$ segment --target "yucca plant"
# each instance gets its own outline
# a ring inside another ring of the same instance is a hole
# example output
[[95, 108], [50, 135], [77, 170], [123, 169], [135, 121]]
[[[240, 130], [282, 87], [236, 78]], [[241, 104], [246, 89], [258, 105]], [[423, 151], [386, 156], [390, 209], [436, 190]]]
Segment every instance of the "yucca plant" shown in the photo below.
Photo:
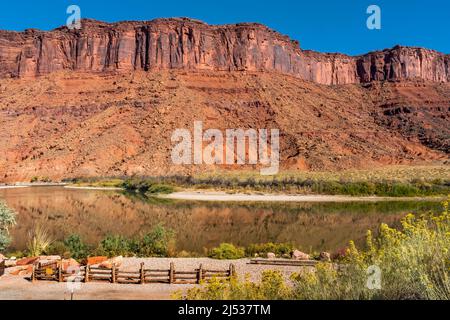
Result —
[[48, 229], [40, 225], [36, 225], [33, 231], [29, 232], [29, 237], [27, 245], [27, 250], [31, 256], [38, 256], [46, 252], [46, 251], [54, 241], [54, 240], [49, 233]]

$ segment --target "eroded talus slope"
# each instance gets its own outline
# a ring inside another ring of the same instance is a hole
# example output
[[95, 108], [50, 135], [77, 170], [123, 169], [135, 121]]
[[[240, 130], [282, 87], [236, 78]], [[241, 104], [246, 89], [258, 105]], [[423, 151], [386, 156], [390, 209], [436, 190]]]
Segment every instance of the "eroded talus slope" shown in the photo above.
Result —
[[[0, 79], [0, 181], [28, 181], [33, 177], [48, 177], [55, 180], [82, 176], [149, 175], [192, 173], [225, 167], [195, 166], [176, 166], [172, 164], [170, 153], [172, 149], [171, 135], [176, 128], [193, 129], [194, 121], [203, 121], [204, 129], [249, 128], [279, 128], [281, 135], [281, 151], [282, 169], [303, 170], [331, 170], [349, 168], [365, 168], [390, 164], [406, 164], [448, 160], [450, 132], [448, 127], [450, 92], [448, 83], [408, 82], [376, 82], [366, 85], [327, 86], [276, 73], [265, 73], [171, 70], [156, 72], [137, 71], [115, 75], [97, 75], [75, 72], [61, 72], [33, 79]], [[251, 169], [252, 167], [231, 166], [225, 169]]]

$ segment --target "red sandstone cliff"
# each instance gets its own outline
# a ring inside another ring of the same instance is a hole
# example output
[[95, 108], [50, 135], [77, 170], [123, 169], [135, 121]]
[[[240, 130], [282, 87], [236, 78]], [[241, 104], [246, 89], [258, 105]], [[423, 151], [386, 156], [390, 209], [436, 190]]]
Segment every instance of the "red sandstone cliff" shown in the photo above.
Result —
[[109, 24], [92, 20], [83, 20], [81, 30], [70, 31], [65, 26], [49, 32], [30, 30], [23, 32], [0, 31], [0, 77], [33, 77], [61, 70], [73, 70], [95, 72], [167, 69], [276, 71], [323, 84], [341, 84], [369, 82], [373, 80], [397, 80], [417, 78], [430, 81], [450, 82], [450, 56], [429, 49], [405, 47], [396, 47], [355, 57], [339, 54], [326, 54], [310, 51], [301, 50], [298, 43], [260, 24], [244, 24], [213, 26], [197, 21], [188, 19], [159, 19], [146, 22], [124, 22]]

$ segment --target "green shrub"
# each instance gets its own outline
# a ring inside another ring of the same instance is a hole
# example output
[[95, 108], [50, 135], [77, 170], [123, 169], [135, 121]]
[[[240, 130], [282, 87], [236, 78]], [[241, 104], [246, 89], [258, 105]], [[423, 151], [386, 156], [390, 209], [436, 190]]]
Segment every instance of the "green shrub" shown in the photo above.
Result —
[[292, 296], [292, 290], [286, 283], [281, 272], [279, 271], [266, 270], [262, 272], [262, 276], [260, 282], [252, 282], [247, 278], [241, 281], [234, 277], [227, 281], [222, 279], [214, 278], [208, 283], [202, 287], [189, 289], [185, 295], [181, 294], [174, 297], [190, 300], [269, 300], [290, 299]]
[[104, 255], [111, 257], [122, 255], [123, 256], [127, 256], [132, 254], [133, 245], [132, 241], [128, 240], [122, 236], [114, 235], [108, 235], [102, 240], [98, 249], [97, 250], [97, 254]]
[[265, 255], [270, 252], [274, 253], [278, 256], [282, 256], [286, 254], [289, 254], [295, 249], [293, 244], [289, 243], [274, 243], [268, 242], [270, 243], [258, 244], [251, 244], [245, 248], [245, 252], [246, 256], [252, 257], [256, 255], [254, 254], [261, 255]]
[[166, 194], [174, 192], [174, 188], [170, 185], [158, 183], [150, 179], [127, 179], [122, 183], [122, 187], [129, 191], [136, 191], [145, 194], [153, 195], [158, 194]]
[[147, 194], [152, 194], [150, 195], [159, 194], [169, 194], [174, 192], [174, 188], [172, 186], [161, 184], [154, 184], [149, 187], [146, 193]]
[[13, 257], [17, 258], [18, 259], [25, 257], [27, 257], [27, 253], [23, 251], [18, 250], [20, 251], [15, 251], [7, 252], [6, 256], [10, 258]]
[[16, 213], [11, 209], [2, 201], [0, 201], [0, 251], [4, 251], [8, 246], [10, 244], [11, 240], [9, 233], [9, 228], [15, 225], [16, 221], [15, 219]]
[[170, 256], [174, 255], [175, 239], [175, 234], [171, 229], [167, 229], [161, 224], [156, 225], [152, 231], [144, 235], [138, 243], [138, 247], [137, 252], [140, 256], [148, 257], [149, 256]]
[[70, 258], [71, 256], [71, 254], [69, 248], [65, 245], [63, 241], [55, 241], [46, 249], [45, 253], [49, 255], [58, 255], [64, 258]]
[[216, 259], [239, 259], [244, 257], [245, 256], [245, 252], [243, 248], [237, 247], [236, 248], [233, 244], [227, 243], [222, 243], [217, 247], [212, 249], [209, 254], [209, 257]]
[[81, 259], [85, 258], [90, 255], [89, 254], [89, 249], [87, 245], [83, 243], [83, 242], [80, 236], [76, 234], [72, 234], [64, 240], [63, 245], [67, 248], [69, 252], [71, 257], [75, 259]]

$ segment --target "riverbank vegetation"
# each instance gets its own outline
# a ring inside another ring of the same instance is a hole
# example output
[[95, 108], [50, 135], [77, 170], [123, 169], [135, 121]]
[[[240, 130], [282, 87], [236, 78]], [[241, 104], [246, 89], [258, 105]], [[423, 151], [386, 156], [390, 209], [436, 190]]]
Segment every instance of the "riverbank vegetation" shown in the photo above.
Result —
[[239, 247], [234, 245], [230, 243], [222, 243], [217, 247], [214, 248], [209, 251], [208, 256], [215, 259], [238, 259], [246, 257], [266, 257], [270, 253], [276, 254], [274, 256], [281, 257], [290, 258], [292, 252], [297, 249], [294, 244], [290, 243], [276, 243], [268, 242], [270, 243], [251, 244], [246, 247]]
[[339, 262], [340, 267], [329, 263], [319, 263], [314, 270], [305, 270], [291, 276], [289, 280], [285, 279], [281, 273], [276, 271], [266, 271], [259, 282], [252, 282], [247, 279], [233, 278], [230, 282], [215, 280], [198, 288], [190, 289], [183, 298], [192, 300], [201, 299], [243, 299], [312, 299], [386, 299], [390, 300], [407, 299], [450, 299], [450, 215], [448, 211], [448, 202], [445, 202], [442, 212], [417, 216], [410, 214], [402, 219], [400, 229], [391, 228], [384, 224], [380, 225], [379, 232], [376, 238], [368, 231], [365, 247], [358, 249], [352, 241]]
[[7, 248], [11, 241], [9, 230], [11, 227], [15, 225], [16, 221], [15, 219], [16, 213], [11, 209], [2, 201], [0, 199], [0, 252], [1, 252]]
[[206, 174], [196, 176], [184, 175], [145, 177], [78, 178], [68, 181], [78, 186], [119, 187], [131, 191], [135, 191], [152, 195], [160, 193], [173, 193], [177, 188], [188, 189], [208, 189], [221, 190], [229, 192], [252, 192], [339, 195], [362, 196], [416, 197], [431, 196], [445, 196], [450, 193], [450, 166], [438, 166], [436, 167], [402, 167], [393, 169], [363, 170], [350, 170], [338, 172], [283, 172], [274, 176], [261, 176], [253, 172], [234, 172]]
[[175, 243], [175, 233], [170, 229], [165, 227], [161, 224], [158, 224], [149, 232], [140, 237], [128, 238], [118, 235], [108, 235], [103, 238], [98, 245], [92, 245], [85, 243], [79, 235], [75, 234], [70, 235], [62, 241], [54, 241], [44, 253], [51, 255], [59, 255], [65, 258], [73, 258], [77, 260], [81, 260], [90, 256], [105, 256], [112, 257], [117, 256], [160, 257], [167, 257], [176, 256]]

